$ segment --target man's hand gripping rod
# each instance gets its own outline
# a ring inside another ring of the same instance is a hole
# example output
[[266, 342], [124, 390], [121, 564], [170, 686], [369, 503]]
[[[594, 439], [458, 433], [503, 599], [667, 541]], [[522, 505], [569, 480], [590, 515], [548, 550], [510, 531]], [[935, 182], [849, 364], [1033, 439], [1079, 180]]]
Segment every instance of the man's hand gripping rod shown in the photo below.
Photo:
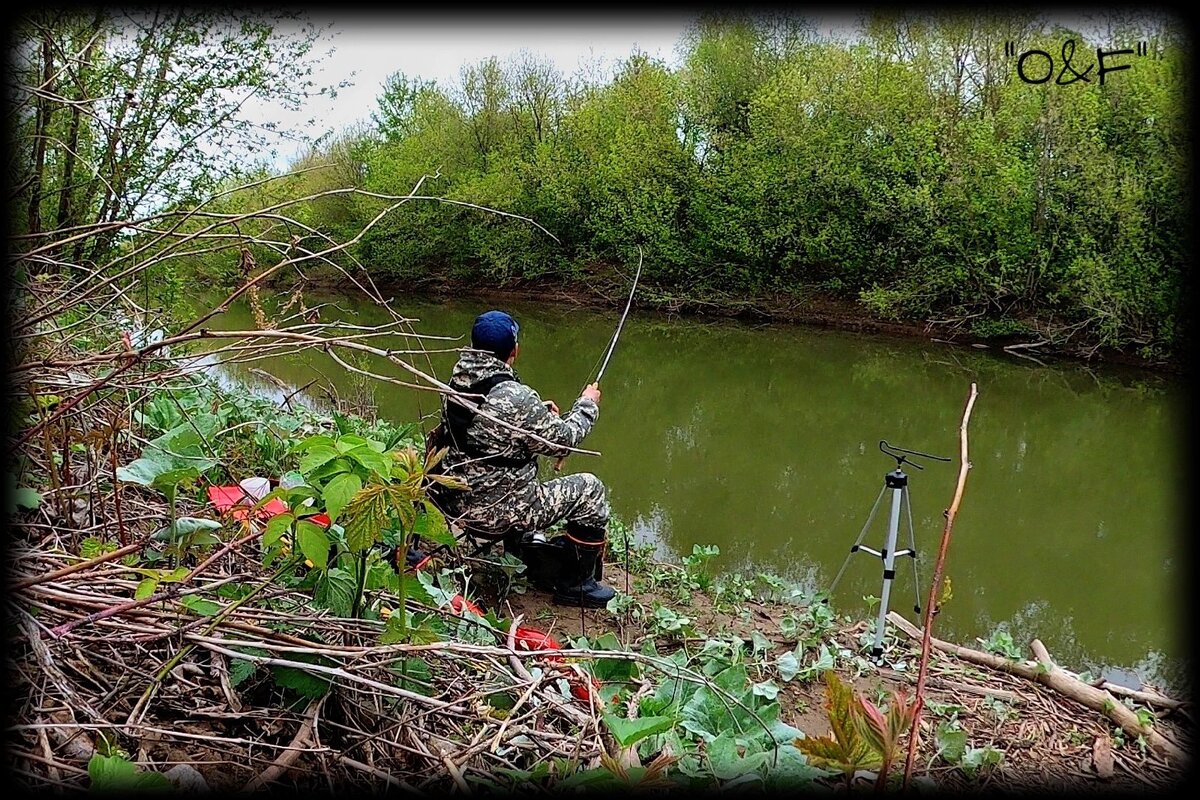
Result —
[[[630, 309], [642, 269], [643, 255], [642, 249], [639, 244], [639, 261], [635, 276], [625, 308], [617, 326], [594, 383], [598, 385], [605, 371], [613, 353], [620, 334]], [[556, 472], [560, 471], [566, 455], [557, 459], [554, 468]]]

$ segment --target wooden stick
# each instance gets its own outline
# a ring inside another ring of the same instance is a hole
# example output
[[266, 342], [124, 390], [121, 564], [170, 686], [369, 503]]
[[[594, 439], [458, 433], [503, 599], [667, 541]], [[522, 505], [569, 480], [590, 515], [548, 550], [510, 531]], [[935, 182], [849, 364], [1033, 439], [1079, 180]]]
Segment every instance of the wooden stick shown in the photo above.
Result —
[[276, 780], [284, 774], [294, 763], [305, 750], [308, 738], [312, 735], [318, 713], [327, 695], [311, 701], [306, 711], [306, 715], [299, 729], [287, 748], [276, 758], [274, 762], [261, 773], [253, 778], [242, 788], [246, 792], [257, 790]]
[[1147, 705], [1156, 705], [1168, 709], [1178, 709], [1187, 704], [1183, 701], [1176, 700], [1157, 693], [1136, 690], [1106, 681], [1100, 683], [1099, 688], [1106, 690], [1115, 695], [1127, 697]]
[[[1037, 660], [1017, 662], [995, 654], [975, 650], [932, 638], [933, 647], [967, 661], [1028, 679], [1048, 686], [1061, 694], [1103, 714], [1132, 736], [1143, 736], [1149, 746], [1161, 755], [1182, 760], [1187, 757], [1183, 751], [1149, 726], [1143, 726], [1135, 713], [1105, 690], [1080, 681], [1054, 663], [1040, 640], [1033, 640], [1031, 647]], [[916, 638], [922, 634], [909, 622], [894, 612], [889, 612], [888, 619], [910, 636]]]
[[916, 754], [924, 690], [926, 679], [932, 626], [936, 611], [941, 581], [953, 524], [964, 491], [967, 474], [971, 466], [968, 457], [967, 428], [977, 393], [976, 383], [972, 383], [960, 427], [960, 469], [954, 496], [950, 507], [946, 513], [946, 520], [926, 606], [920, 664], [915, 692], [916, 712], [913, 717], [902, 787], [907, 791]]
[[[1024, 704], [1026, 700], [1018, 694], [1009, 690], [984, 687], [943, 678], [931, 677], [927, 679], [927, 686], [954, 691], [960, 691], [986, 697], [993, 697], [1011, 704], [1018, 705]], [[916, 677], [910, 674], [886, 669], [880, 669], [879, 673], [898, 682], [915, 683]]]
[[143, 543], [138, 542], [84, 561], [42, 575], [25, 578], [10, 585], [11, 590], [18, 590], [50, 581], [111, 561], [136, 552], [143, 547]]
[[426, 796], [415, 787], [397, 778], [390, 773], [385, 771], [342, 755], [338, 757], [340, 761], [348, 766], [370, 774], [385, 781], [389, 784], [421, 796]]
[[1115, 699], [1108, 691], [1092, 686], [1072, 677], [1064, 670], [1057, 666], [1040, 640], [1034, 639], [1029, 645], [1039, 663], [1038, 681], [1079, 702], [1102, 713], [1132, 736], [1142, 736], [1151, 749], [1160, 755], [1182, 761], [1187, 757], [1181, 749], [1166, 739], [1149, 725], [1143, 725], [1134, 711]]

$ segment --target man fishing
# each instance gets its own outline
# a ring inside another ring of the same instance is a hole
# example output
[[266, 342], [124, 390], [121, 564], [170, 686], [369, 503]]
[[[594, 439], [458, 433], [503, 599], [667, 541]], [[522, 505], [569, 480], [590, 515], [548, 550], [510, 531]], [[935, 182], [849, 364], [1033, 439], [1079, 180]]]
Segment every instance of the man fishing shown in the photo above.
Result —
[[[504, 311], [492, 310], [478, 316], [471, 330], [471, 348], [464, 348], [448, 385], [480, 405], [478, 412], [448, 398], [444, 404], [442, 421], [431, 444], [450, 448], [440, 465], [442, 473], [467, 483], [468, 491], [435, 487], [433, 498], [448, 517], [478, 536], [504, 538], [506, 551], [518, 555], [529, 567], [530, 581], [553, 591], [555, 602], [592, 608], [603, 607], [616, 592], [600, 582], [609, 513], [606, 488], [597, 476], [586, 472], [538, 481], [538, 455], [563, 459], [591, 430], [596, 420], [601, 393], [596, 382], [587, 386], [565, 416], [551, 400], [543, 402], [535, 390], [521, 382], [512, 367], [519, 353], [519, 323]], [[536, 534], [565, 521], [563, 535], [546, 541]]]

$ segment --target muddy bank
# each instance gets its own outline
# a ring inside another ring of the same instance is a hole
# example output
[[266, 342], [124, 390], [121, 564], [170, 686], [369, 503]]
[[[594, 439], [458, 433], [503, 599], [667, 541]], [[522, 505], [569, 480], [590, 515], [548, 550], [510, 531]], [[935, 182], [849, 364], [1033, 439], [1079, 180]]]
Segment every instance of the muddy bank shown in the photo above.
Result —
[[[1045, 362], [1058, 359], [1178, 374], [1185, 372], [1182, 357], [1152, 361], [1135, 354], [1112, 348], [1053, 345], [1035, 336], [1025, 335], [986, 338], [973, 334], [964, 322], [895, 321], [873, 316], [861, 303], [811, 289], [793, 293], [780, 292], [749, 296], [710, 293], [703, 297], [674, 295], [643, 284], [638, 290], [634, 308], [687, 317], [732, 319], [747, 322], [792, 324], [928, 341], [995, 352], [1000, 355]], [[509, 300], [609, 309], [623, 307], [629, 284], [612, 280], [607, 273], [597, 273], [584, 284], [565, 284], [555, 281], [518, 283], [502, 287], [482, 287], [477, 283], [441, 278], [411, 282], [375, 281], [385, 298], [413, 294], [435, 301], [466, 298], [497, 305]], [[309, 285], [330, 290], [345, 290], [345, 278], [339, 275], [309, 274]]]

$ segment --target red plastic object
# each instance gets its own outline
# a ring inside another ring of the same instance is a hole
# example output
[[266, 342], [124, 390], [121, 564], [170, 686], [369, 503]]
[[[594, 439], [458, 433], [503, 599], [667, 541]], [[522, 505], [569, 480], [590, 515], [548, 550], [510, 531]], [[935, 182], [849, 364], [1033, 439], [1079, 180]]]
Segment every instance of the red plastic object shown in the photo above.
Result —
[[[514, 635], [514, 644], [519, 648], [526, 650], [561, 649], [560, 643], [549, 635], [535, 628], [524, 626], [518, 626]], [[551, 656], [551, 660], [561, 660], [560, 658]]]
[[[524, 626], [518, 626], [514, 634], [514, 646], [518, 649], [528, 650], [561, 649], [561, 644], [553, 637], [535, 628]], [[586, 681], [578, 674], [569, 680], [571, 693], [574, 698], [586, 703], [595, 702], [598, 706], [601, 701], [599, 695], [600, 683], [593, 677]], [[466, 609], [481, 617], [484, 613], [476, 604], [459, 594], [451, 598], [450, 606], [455, 613], [462, 614]], [[563, 662], [564, 656], [546, 656], [548, 661]]]
[[[251, 512], [252, 498], [238, 485], [231, 486], [209, 486], [207, 492], [209, 499], [220, 513], [231, 512], [232, 517], [239, 520], [244, 520], [248, 518]], [[258, 519], [268, 519], [278, 514], [288, 511], [288, 506], [278, 498], [273, 498], [262, 506], [252, 511]]]
[[464, 608], [479, 616], [484, 616], [484, 612], [475, 604], [471, 601], [465, 598], [460, 594], [456, 594], [451, 600], [450, 606], [454, 612], [460, 614], [464, 613]]
[[[207, 492], [210, 500], [220, 513], [230, 512], [233, 519], [246, 520], [251, 512], [252, 498], [238, 485], [230, 486], [209, 486]], [[253, 512], [258, 519], [267, 519], [289, 511], [289, 506], [278, 497], [271, 499]], [[320, 513], [307, 518], [312, 522], [327, 529], [332, 522], [326, 513]]]
[[247, 493], [239, 486], [209, 486], [207, 492], [210, 500], [219, 512], [224, 512], [238, 505], [245, 505], [246, 501], [251, 499]]

